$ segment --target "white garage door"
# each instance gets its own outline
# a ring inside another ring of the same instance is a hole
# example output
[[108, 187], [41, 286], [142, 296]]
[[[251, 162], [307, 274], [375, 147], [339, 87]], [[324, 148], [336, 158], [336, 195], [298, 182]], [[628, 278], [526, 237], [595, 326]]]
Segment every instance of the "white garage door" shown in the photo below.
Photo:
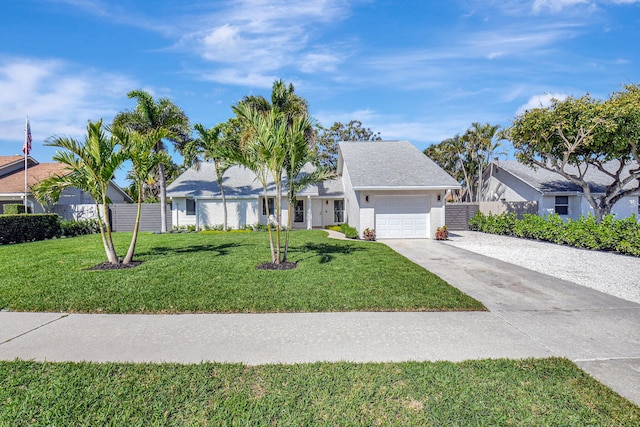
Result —
[[385, 196], [383, 197], [376, 197], [375, 204], [375, 212], [376, 234], [377, 238], [428, 238], [428, 225], [429, 221], [428, 206], [429, 201], [427, 196]]

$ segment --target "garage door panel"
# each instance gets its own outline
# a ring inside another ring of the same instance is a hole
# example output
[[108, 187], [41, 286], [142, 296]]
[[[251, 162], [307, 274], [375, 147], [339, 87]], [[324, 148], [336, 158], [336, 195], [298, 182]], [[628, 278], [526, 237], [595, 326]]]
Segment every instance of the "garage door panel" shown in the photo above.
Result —
[[378, 238], [426, 238], [428, 231], [428, 200], [426, 196], [419, 197], [399, 196], [393, 197], [377, 197], [375, 207], [376, 233]]

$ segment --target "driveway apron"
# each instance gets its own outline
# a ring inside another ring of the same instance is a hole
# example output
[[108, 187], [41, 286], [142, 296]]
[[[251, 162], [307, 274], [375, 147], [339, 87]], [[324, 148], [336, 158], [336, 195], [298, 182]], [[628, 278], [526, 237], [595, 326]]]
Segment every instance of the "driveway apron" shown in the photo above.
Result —
[[442, 278], [459, 289], [482, 302], [493, 314], [557, 356], [565, 357], [573, 361], [594, 377], [634, 402], [640, 405], [640, 304], [621, 299], [574, 283], [536, 272], [433, 240], [413, 240], [406, 239], [384, 241], [391, 248]]

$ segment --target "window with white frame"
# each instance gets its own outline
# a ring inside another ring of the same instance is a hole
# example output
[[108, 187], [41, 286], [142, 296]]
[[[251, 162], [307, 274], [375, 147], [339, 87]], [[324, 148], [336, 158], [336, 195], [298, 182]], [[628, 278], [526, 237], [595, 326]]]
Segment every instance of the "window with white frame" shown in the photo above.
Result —
[[195, 200], [190, 198], [187, 198], [186, 201], [186, 215], [195, 215]]
[[569, 197], [567, 196], [555, 196], [555, 213], [559, 215], [568, 215], [569, 207]]
[[270, 215], [274, 215], [275, 213], [275, 198], [271, 197], [267, 198], [262, 198], [262, 215], [265, 216]]

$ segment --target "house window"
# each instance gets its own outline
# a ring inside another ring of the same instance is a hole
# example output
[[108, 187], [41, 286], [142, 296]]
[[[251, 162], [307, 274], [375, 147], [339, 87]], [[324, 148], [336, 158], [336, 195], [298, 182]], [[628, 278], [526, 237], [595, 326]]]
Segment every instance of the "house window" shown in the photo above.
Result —
[[568, 208], [569, 200], [568, 196], [555, 196], [555, 213], [561, 215], [568, 215]]
[[275, 198], [271, 197], [269, 198], [263, 198], [262, 201], [262, 214], [263, 216], [267, 216], [267, 208], [268, 210], [268, 215], [274, 215], [275, 213]]
[[334, 200], [334, 222], [337, 223], [343, 223], [344, 221], [344, 200]]
[[186, 201], [186, 215], [195, 215], [195, 200], [190, 198], [187, 198]]
[[304, 204], [303, 200], [297, 200], [296, 203], [295, 207], [295, 211], [294, 222], [299, 223], [305, 222], [304, 221]]

